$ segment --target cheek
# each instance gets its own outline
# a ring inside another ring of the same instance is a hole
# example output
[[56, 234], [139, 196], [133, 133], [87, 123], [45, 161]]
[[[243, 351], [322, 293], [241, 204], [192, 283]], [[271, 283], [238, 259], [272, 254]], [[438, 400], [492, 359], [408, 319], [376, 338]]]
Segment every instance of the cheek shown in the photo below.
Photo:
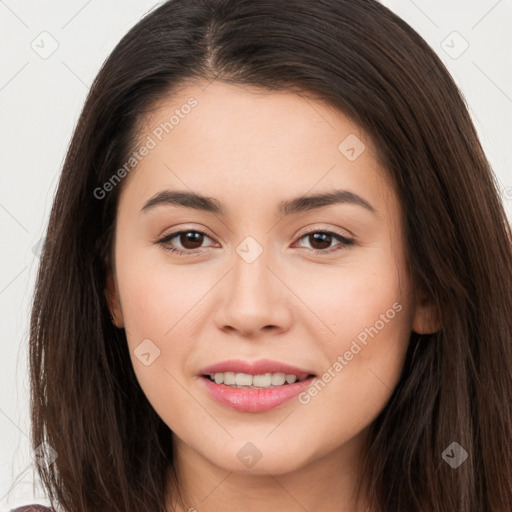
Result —
[[[165, 259], [155, 261], [154, 252], [146, 249], [125, 251], [126, 256], [119, 255], [117, 270], [123, 313], [126, 329], [134, 342], [139, 338], [153, 338], [161, 342], [172, 337], [176, 338], [176, 333], [195, 325], [194, 318], [202, 308], [200, 299], [214, 284], [212, 276], [206, 272], [202, 273], [205, 279], [198, 279], [195, 273], [183, 266], [166, 264]], [[148, 258], [149, 253], [153, 253], [152, 259]]]
[[[307, 297], [307, 301], [316, 316], [321, 319], [324, 330], [322, 334], [321, 342], [331, 355], [342, 353], [350, 349], [352, 340], [358, 340], [363, 345], [378, 335], [381, 339], [407, 332], [411, 322], [408, 283], [400, 273], [401, 267], [396, 265], [394, 259], [385, 252], [376, 250], [370, 256], [354, 264], [348, 262], [346, 267], [328, 269], [326, 273], [318, 273], [315, 278], [303, 281], [301, 295]], [[365, 359], [363, 353], [372, 351], [360, 351], [359, 359]]]
[[[149, 262], [143, 257], [144, 251], [124, 250], [120, 248], [116, 268], [126, 336], [133, 367], [141, 387], [152, 402], [161, 398], [162, 386], [166, 387], [167, 397], [181, 396], [180, 389], [172, 375], [178, 378], [177, 370], [186, 358], [191, 346], [190, 341], [196, 333], [197, 326], [202, 325], [199, 318], [203, 307], [199, 299], [208, 291], [208, 284], [191, 278], [191, 273], [178, 266], [173, 267]], [[173, 394], [174, 385], [176, 393]]]
[[186, 411], [191, 397], [184, 391], [181, 370], [183, 362], [187, 360], [191, 345], [189, 341], [193, 334], [190, 330], [190, 325], [197, 325], [195, 318], [201, 308], [199, 304], [194, 308], [197, 298], [204, 294], [179, 281], [179, 276], [175, 273], [152, 272], [147, 268], [124, 276], [123, 287], [121, 291], [123, 300], [122, 306], [128, 347], [134, 372], [141, 388], [158, 415], [166, 421], [170, 412], [175, 410]]
[[[355, 286], [349, 289], [355, 294], [339, 296], [335, 306], [323, 310], [332, 318], [331, 327], [335, 334], [326, 336], [323, 348], [327, 361], [325, 380], [329, 382], [329, 387], [336, 389], [350, 402], [357, 397], [353, 405], [357, 409], [372, 402], [382, 391], [385, 395], [393, 388], [398, 379], [409, 340], [411, 324], [408, 305], [403, 303], [403, 298], [394, 289], [386, 290], [381, 288], [370, 293]], [[357, 304], [361, 296], [365, 297], [361, 305]], [[359, 299], [355, 299], [358, 292], [362, 292]]]
[[412, 308], [408, 281], [399, 273], [402, 266], [397, 265], [393, 257], [383, 257], [381, 252], [381, 258], [366, 262], [350, 272], [341, 272], [329, 279], [309, 288], [308, 296], [315, 305], [323, 321], [330, 328], [321, 339], [325, 362], [325, 371], [302, 398], [302, 402], [308, 412], [304, 414], [306, 422], [322, 418], [326, 427], [335, 436], [353, 434], [368, 425], [378, 415], [389, 399], [399, 379], [410, 337], [412, 321]]
[[[327, 454], [338, 446], [355, 437], [374, 421], [387, 404], [399, 379], [409, 339], [409, 332], [404, 321], [405, 314], [397, 300], [389, 309], [390, 302], [386, 299], [379, 301], [374, 298], [368, 305], [374, 312], [387, 311], [388, 324], [375, 315], [362, 315], [363, 319], [355, 320], [348, 315], [344, 316], [347, 327], [346, 331], [355, 335], [345, 335], [345, 329], [340, 327], [336, 345], [330, 346], [326, 353], [329, 362], [325, 370], [306, 392], [299, 396], [299, 413], [295, 418], [302, 428], [294, 433], [301, 438], [299, 442], [308, 443], [313, 452]], [[311, 437], [313, 431], [316, 436]]]

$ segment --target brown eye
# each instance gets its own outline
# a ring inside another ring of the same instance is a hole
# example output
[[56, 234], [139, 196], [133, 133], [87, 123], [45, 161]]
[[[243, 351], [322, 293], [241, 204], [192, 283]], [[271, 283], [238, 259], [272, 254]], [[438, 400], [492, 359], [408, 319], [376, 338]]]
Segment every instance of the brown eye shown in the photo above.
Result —
[[[311, 250], [315, 252], [322, 253], [332, 252], [336, 250], [342, 249], [353, 244], [355, 242], [334, 232], [324, 231], [318, 231], [305, 234], [299, 240], [307, 239], [311, 246]], [[338, 247], [331, 250], [327, 250], [333, 247], [331, 245], [334, 239], [339, 241]]]
[[[212, 239], [207, 235], [201, 231], [193, 230], [182, 230], [169, 234], [157, 242], [170, 252], [181, 254], [193, 253], [201, 249], [205, 238]], [[177, 242], [170, 243], [171, 241], [177, 239]], [[178, 247], [174, 246], [178, 245]]]
[[185, 231], [178, 234], [178, 238], [180, 242], [185, 249], [193, 250], [199, 248], [202, 244], [204, 238], [204, 234], [196, 231]]
[[333, 238], [331, 235], [323, 233], [314, 233], [307, 236], [313, 249], [326, 249], [330, 247]]

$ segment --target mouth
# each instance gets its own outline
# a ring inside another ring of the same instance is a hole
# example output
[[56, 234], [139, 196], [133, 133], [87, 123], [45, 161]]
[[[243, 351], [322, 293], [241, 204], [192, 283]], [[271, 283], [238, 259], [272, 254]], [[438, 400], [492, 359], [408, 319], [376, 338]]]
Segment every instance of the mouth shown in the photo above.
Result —
[[263, 412], [283, 404], [307, 389], [316, 377], [316, 373], [283, 363], [266, 360], [253, 363], [232, 360], [216, 364], [201, 370], [199, 376], [207, 393], [219, 403], [232, 409], [245, 412]]

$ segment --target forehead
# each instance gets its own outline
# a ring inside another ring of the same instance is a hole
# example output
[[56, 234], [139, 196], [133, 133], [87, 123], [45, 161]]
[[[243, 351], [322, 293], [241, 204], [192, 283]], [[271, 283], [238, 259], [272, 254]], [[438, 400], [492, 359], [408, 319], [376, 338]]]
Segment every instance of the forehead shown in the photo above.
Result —
[[388, 199], [392, 199], [391, 186], [387, 174], [379, 164], [376, 148], [366, 133], [340, 111], [325, 102], [289, 92], [273, 92], [218, 82], [188, 84], [154, 105], [138, 124], [138, 143], [135, 150], [150, 146], [123, 183], [128, 195], [151, 195], [163, 188], [189, 189], [212, 197], [221, 197], [230, 191], [250, 202], [275, 201], [304, 194], [342, 188], [353, 192], [362, 191], [375, 202], [384, 190]]

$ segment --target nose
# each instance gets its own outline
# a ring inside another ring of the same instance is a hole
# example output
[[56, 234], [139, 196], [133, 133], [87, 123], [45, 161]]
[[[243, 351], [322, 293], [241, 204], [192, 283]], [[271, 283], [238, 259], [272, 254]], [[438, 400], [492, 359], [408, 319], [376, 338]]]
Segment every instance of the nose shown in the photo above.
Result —
[[228, 333], [235, 332], [246, 337], [255, 337], [272, 331], [276, 334], [283, 332], [290, 328], [292, 320], [292, 312], [289, 302], [292, 294], [285, 284], [286, 280], [285, 276], [279, 276], [279, 270], [273, 267], [271, 260], [265, 251], [255, 261], [249, 262], [235, 253], [232, 268], [225, 277], [218, 291], [216, 298], [219, 302], [219, 306], [215, 309], [215, 322], [218, 328]]

